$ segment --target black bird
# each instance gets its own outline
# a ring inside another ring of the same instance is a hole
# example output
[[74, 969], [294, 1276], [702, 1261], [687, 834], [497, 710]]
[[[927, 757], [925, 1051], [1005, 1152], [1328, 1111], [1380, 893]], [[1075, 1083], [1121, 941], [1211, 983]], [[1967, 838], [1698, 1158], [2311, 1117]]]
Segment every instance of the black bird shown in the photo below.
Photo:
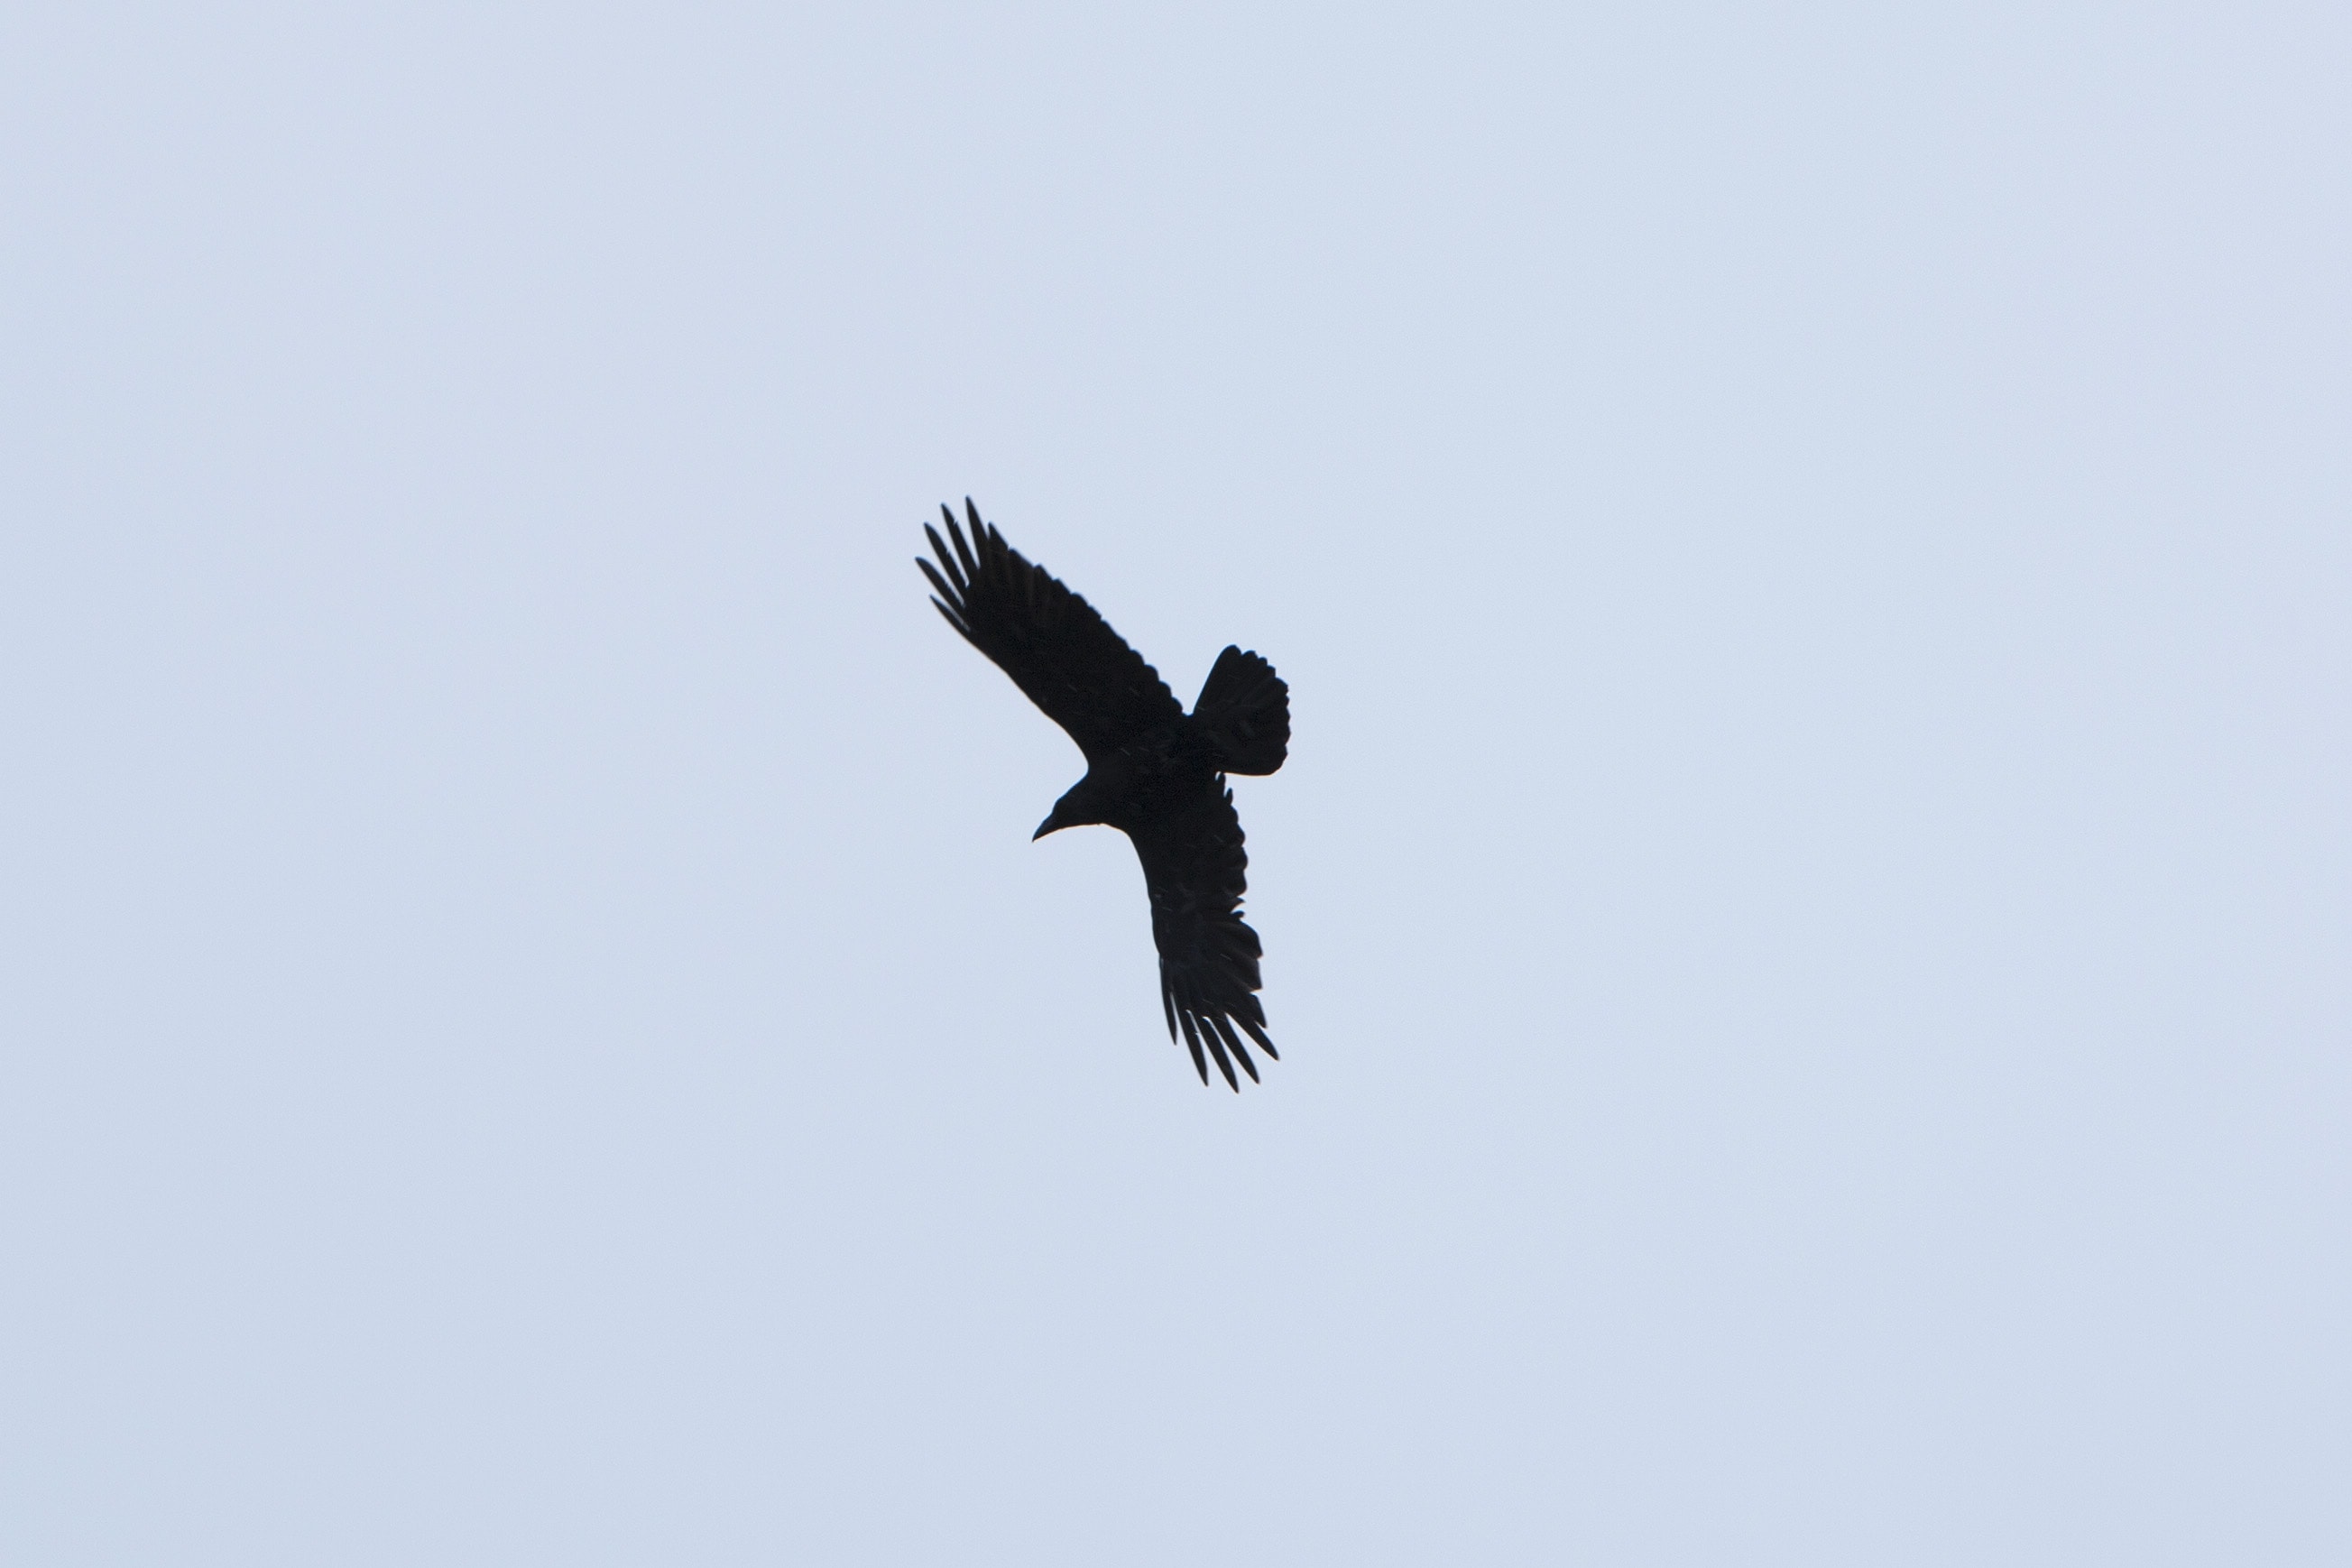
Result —
[[942, 616], [1075, 740], [1087, 761], [1087, 773], [1060, 798], [1032, 837], [1089, 823], [1112, 826], [1130, 837], [1146, 877], [1170, 1038], [1180, 1026], [1202, 1083], [1208, 1082], [1203, 1046], [1236, 1092], [1234, 1060], [1256, 1082], [1260, 1075], [1241, 1035], [1278, 1060], [1259, 1000], [1261, 942], [1237, 911], [1245, 889], [1244, 837], [1223, 774], [1272, 774], [1285, 761], [1289, 732], [1286, 685], [1260, 656], [1228, 645], [1218, 657], [1189, 716], [1156, 672], [1077, 594], [1012, 549], [967, 498], [970, 543], [948, 507], [941, 506], [953, 550], [927, 524], [924, 530], [941, 566], [918, 557]]

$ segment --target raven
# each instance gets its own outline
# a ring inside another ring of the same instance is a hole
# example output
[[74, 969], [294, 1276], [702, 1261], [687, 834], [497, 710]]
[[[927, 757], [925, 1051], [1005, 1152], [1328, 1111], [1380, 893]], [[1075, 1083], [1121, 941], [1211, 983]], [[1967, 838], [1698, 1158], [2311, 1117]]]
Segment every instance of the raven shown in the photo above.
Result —
[[1125, 831], [1136, 848], [1147, 881], [1168, 1031], [1174, 1041], [1180, 1023], [1201, 1081], [1208, 1082], [1203, 1046], [1236, 1093], [1235, 1059], [1255, 1082], [1260, 1077], [1241, 1034], [1278, 1060], [1258, 997], [1260, 940], [1239, 915], [1247, 855], [1225, 774], [1270, 775], [1286, 759], [1289, 731], [1286, 685], [1260, 656], [1230, 645], [1219, 655], [1189, 716], [1157, 673], [1078, 595], [1011, 548], [967, 497], [970, 542], [949, 508], [941, 507], [953, 549], [927, 523], [924, 530], [940, 565], [918, 556], [942, 616], [1076, 741], [1088, 763], [1086, 775], [1060, 797], [1032, 839], [1066, 827], [1103, 824]]

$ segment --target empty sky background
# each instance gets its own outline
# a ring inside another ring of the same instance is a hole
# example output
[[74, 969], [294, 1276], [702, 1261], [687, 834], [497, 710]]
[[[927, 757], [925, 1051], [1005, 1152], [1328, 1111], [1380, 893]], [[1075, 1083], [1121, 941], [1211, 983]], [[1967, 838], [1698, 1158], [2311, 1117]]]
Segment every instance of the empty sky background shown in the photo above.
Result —
[[[2342, 5], [643, 7], [15, 5], [0, 27], [0, 1555], [22, 1564], [1380, 1563], [2332, 1564], [2352, 1560], [2352, 26]], [[1191, 696], [1227, 640], [1263, 650], [1293, 683], [1290, 763], [1239, 787], [1279, 1065], [1241, 1096], [1202, 1087], [1161, 1026], [1140, 873], [1115, 833], [1027, 836], [1081, 765], [1074, 747], [927, 606], [918, 524], [967, 492]]]

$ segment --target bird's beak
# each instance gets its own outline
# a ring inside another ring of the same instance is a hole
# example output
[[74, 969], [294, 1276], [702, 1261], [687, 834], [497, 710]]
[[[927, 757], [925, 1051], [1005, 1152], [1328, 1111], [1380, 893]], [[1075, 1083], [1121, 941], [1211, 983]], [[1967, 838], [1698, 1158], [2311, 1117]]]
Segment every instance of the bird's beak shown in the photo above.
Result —
[[1055, 830], [1061, 826], [1050, 814], [1039, 826], [1033, 835], [1033, 843], [1048, 833]]

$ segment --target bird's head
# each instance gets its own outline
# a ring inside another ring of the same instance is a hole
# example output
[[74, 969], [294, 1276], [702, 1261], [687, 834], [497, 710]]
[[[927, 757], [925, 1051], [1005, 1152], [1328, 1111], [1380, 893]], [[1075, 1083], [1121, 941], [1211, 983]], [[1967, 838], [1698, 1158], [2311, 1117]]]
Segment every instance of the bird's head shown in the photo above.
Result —
[[1103, 820], [1088, 790], [1088, 781], [1083, 779], [1057, 800], [1051, 812], [1033, 835], [1033, 842], [1050, 833], [1072, 826], [1098, 824]]

